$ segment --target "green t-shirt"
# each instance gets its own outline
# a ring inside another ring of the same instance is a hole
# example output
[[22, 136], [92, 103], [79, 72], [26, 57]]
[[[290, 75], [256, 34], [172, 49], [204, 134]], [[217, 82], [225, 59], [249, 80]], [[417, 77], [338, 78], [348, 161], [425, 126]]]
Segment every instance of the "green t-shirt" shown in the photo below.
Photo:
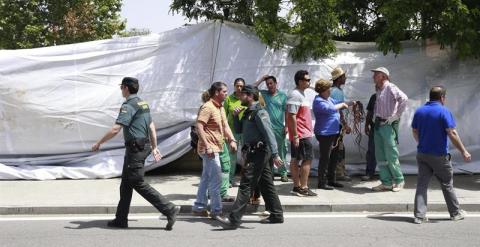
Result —
[[[232, 94], [228, 96], [227, 97], [224, 102], [224, 106], [227, 117], [228, 123], [230, 127], [232, 130], [232, 132], [234, 127], [233, 122], [233, 113], [234, 109], [238, 107], [245, 108], [247, 107], [241, 105], [241, 101], [234, 95], [236, 94]], [[239, 118], [241, 119], [243, 115], [243, 111], [239, 114]]]
[[266, 105], [266, 109], [269, 115], [271, 124], [273, 129], [283, 129], [285, 125], [285, 114], [286, 110], [287, 96], [284, 92], [277, 90], [277, 94], [273, 95], [267, 90], [260, 90], [261, 93]]

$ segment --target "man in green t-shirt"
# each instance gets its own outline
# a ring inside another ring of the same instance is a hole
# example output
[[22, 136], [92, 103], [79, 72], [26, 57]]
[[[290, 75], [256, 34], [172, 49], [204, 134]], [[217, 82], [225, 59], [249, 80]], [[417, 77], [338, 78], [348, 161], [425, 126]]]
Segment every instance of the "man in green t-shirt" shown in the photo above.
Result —
[[[235, 139], [239, 142], [239, 146], [241, 146], [241, 134], [235, 133], [233, 123], [233, 112], [237, 109], [244, 109], [245, 107], [241, 105], [240, 97], [242, 88], [245, 86], [245, 82], [243, 78], [237, 78], [234, 82], [234, 92], [226, 98], [223, 104], [226, 114], [229, 126], [233, 133]], [[235, 180], [236, 167], [237, 159], [237, 152], [230, 151], [229, 156], [230, 154], [230, 175], [229, 179], [230, 181], [230, 186], [235, 186], [236, 188], [239, 184]], [[243, 110], [238, 117], [241, 118], [243, 114]]]
[[[286, 109], [287, 95], [282, 91], [278, 90], [276, 77], [269, 75], [265, 75], [255, 82], [254, 86], [258, 87], [264, 80], [268, 90], [260, 90], [261, 95], [264, 99], [266, 108], [271, 122], [273, 132], [277, 143], [279, 157], [286, 165], [286, 155], [287, 151], [286, 138], [287, 129], [285, 124], [286, 122]], [[285, 166], [278, 167], [278, 173], [280, 174], [282, 182], [288, 182], [288, 174], [287, 170]]]

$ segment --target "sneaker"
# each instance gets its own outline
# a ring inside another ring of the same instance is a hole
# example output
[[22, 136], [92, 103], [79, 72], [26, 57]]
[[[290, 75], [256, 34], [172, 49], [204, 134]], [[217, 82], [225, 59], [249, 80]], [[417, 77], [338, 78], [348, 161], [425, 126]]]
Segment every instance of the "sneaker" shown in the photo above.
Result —
[[377, 192], [384, 191], [391, 191], [393, 187], [391, 185], [387, 185], [381, 184], [380, 185], [373, 187], [372, 190]]
[[392, 190], [393, 192], [397, 192], [401, 191], [404, 187], [405, 182], [403, 181], [401, 182], [393, 185]]
[[181, 207], [177, 205], [176, 207], [175, 205], [170, 215], [167, 216], [167, 226], [166, 224], [165, 230], [170, 231], [173, 229], [173, 225], [175, 224], [177, 216], [179, 213], [181, 209]]
[[288, 182], [289, 180], [287, 175], [281, 176], [281, 180], [280, 178], [281, 182]]
[[462, 210], [460, 210], [453, 216], [451, 216], [451, 220], [453, 221], [457, 221], [462, 220], [466, 217], [466, 211]]
[[125, 222], [125, 223], [120, 222], [115, 219], [110, 221], [107, 224], [108, 227], [117, 228], [128, 228], [128, 223]]
[[194, 216], [205, 217], [209, 217], [209, 212], [207, 210], [197, 211], [192, 210], [192, 215]]
[[300, 190], [300, 194], [302, 194], [304, 196], [317, 196], [317, 193], [316, 193], [312, 191], [307, 187], [308, 188], [303, 188]]
[[343, 181], [348, 182], [352, 181], [351, 177], [347, 176], [349, 175], [343, 175], [345, 176], [340, 176], [335, 179], [338, 181]]
[[302, 189], [300, 187], [294, 186], [296, 187], [293, 187], [292, 191], [290, 191], [291, 194], [302, 197], [303, 196], [305, 196], [301, 193], [300, 193]]
[[421, 218], [415, 217], [413, 221], [414, 224], [420, 224], [425, 223], [429, 221], [428, 218]]

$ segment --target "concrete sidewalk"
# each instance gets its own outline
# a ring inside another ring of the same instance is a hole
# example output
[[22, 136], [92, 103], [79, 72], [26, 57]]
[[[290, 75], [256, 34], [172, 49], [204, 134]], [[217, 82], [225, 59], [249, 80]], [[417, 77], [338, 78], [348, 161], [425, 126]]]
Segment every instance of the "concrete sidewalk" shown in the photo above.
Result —
[[[120, 179], [99, 179], [91, 180], [10, 181], [0, 181], [0, 215], [25, 214], [114, 214], [119, 198], [119, 191]], [[400, 192], [373, 192], [369, 189], [378, 184], [378, 181], [368, 182], [361, 182], [358, 176], [351, 182], [345, 183], [345, 188], [329, 191], [313, 189], [319, 195], [315, 197], [299, 197], [289, 194], [292, 187], [292, 182], [283, 183], [277, 180], [275, 182], [284, 210], [290, 212], [412, 212], [416, 181], [416, 176], [407, 176], [405, 189]], [[189, 213], [195, 198], [200, 175], [196, 174], [186, 174], [151, 175], [146, 177], [147, 181], [160, 192], [175, 203], [182, 206], [182, 213]], [[480, 211], [480, 175], [457, 175], [454, 181], [457, 194], [463, 209], [470, 211]], [[429, 205], [429, 211], [446, 211], [443, 195], [437, 181], [433, 178], [428, 195]], [[158, 212], [146, 201], [134, 192], [131, 208], [131, 213], [153, 213]], [[257, 208], [250, 206], [249, 211], [264, 211], [263, 203]], [[311, 177], [311, 188], [316, 188], [316, 177]], [[232, 187], [228, 192], [232, 196], [236, 195], [237, 189]], [[225, 210], [228, 211], [230, 204], [225, 204]]]

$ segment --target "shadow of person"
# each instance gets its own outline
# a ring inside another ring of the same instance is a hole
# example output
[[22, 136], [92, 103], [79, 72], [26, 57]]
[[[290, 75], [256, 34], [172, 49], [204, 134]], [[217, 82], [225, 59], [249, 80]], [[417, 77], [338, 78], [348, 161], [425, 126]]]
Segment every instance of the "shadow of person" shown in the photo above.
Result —
[[[69, 229], [73, 229], [77, 230], [82, 229], [86, 229], [97, 228], [101, 229], [120, 230], [165, 230], [165, 227], [136, 227], [120, 228], [116, 228], [107, 226], [107, 222], [111, 220], [92, 220], [90, 221], [73, 221], [69, 223], [73, 224], [78, 226], [74, 227], [70, 226], [67, 226], [63, 228]], [[137, 221], [135, 220], [129, 220], [129, 222], [132, 221]]]

